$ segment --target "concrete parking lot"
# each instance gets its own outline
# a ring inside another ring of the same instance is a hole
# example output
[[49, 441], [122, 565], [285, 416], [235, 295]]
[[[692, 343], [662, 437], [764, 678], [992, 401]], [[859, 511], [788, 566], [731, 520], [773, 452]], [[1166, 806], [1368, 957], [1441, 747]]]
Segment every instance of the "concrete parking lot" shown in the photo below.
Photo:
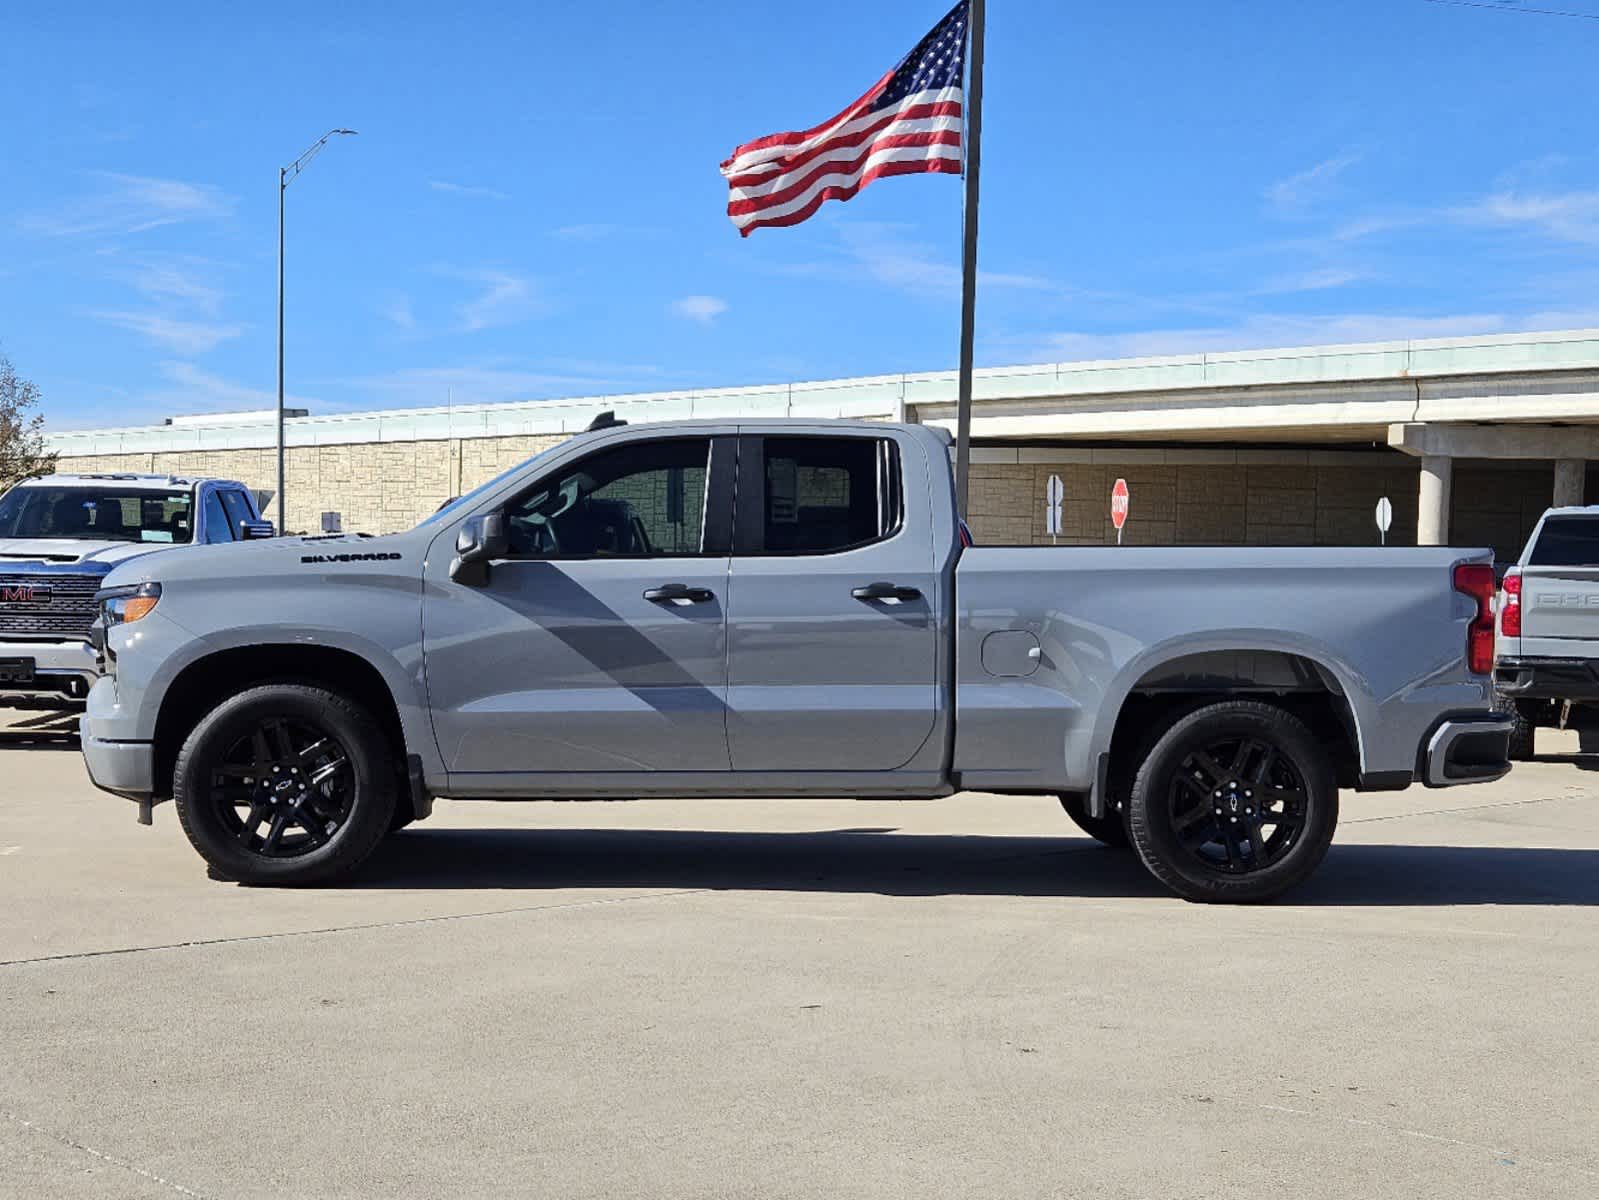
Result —
[[13, 728], [0, 754], [0, 1194], [21, 1196], [1190, 1197], [1591, 1197], [1599, 1193], [1599, 920], [1599, 765], [1570, 754], [1527, 765], [1491, 787], [1344, 798], [1344, 825], [1321, 874], [1288, 902], [1260, 908], [1205, 908], [1171, 899], [1128, 857], [1080, 838], [1051, 802], [970, 794], [932, 803], [724, 801], [513, 805], [441, 803], [435, 820], [391, 839], [354, 887], [259, 891], [209, 881], [168, 806], [140, 829], [132, 805], [92, 791], [71, 744]]

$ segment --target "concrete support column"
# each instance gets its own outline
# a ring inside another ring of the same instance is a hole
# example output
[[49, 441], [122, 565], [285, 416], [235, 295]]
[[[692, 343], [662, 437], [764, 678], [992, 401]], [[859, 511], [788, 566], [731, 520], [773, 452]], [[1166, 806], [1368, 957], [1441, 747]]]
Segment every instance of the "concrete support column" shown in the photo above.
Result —
[[1584, 502], [1586, 463], [1583, 459], [1556, 459], [1554, 469], [1553, 507], [1579, 506]]
[[1417, 546], [1438, 546], [1446, 544], [1448, 537], [1453, 458], [1442, 455], [1424, 455], [1421, 459], [1417, 537]]

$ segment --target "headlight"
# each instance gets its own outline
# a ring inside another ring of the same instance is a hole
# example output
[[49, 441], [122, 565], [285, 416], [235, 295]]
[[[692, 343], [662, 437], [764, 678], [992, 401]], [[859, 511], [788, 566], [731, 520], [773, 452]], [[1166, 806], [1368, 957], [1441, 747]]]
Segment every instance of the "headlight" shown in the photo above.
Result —
[[106, 629], [138, 621], [149, 615], [157, 606], [161, 593], [161, 587], [158, 583], [148, 582], [138, 585], [106, 589], [98, 592], [96, 598], [99, 603], [101, 618]]

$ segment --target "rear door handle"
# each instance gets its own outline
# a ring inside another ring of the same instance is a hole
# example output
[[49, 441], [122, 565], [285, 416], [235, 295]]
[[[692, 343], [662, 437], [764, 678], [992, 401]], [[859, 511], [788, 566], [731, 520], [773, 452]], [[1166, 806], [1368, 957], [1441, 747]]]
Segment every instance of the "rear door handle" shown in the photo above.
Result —
[[873, 601], [890, 600], [900, 602], [908, 602], [920, 599], [923, 593], [917, 588], [898, 585], [888, 582], [876, 582], [855, 588], [851, 592], [852, 597], [865, 601]]
[[681, 605], [710, 602], [716, 597], [711, 590], [701, 587], [692, 587], [678, 583], [673, 583], [643, 591], [643, 598], [654, 603]]

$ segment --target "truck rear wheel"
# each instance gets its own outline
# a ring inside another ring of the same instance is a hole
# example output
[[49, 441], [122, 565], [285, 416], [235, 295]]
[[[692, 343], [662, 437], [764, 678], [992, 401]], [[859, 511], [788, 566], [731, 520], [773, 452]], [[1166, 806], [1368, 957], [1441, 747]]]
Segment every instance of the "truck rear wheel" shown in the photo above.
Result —
[[1511, 717], [1512, 725], [1507, 754], [1511, 761], [1529, 761], [1534, 757], [1535, 747], [1536, 714], [1533, 706], [1499, 695], [1498, 699], [1501, 710]]
[[1239, 700], [1207, 705], [1176, 720], [1157, 741], [1138, 769], [1130, 799], [1128, 828], [1134, 845], [1147, 868], [1181, 897], [1200, 902], [1257, 902], [1272, 899], [1305, 880], [1321, 862], [1330, 844], [1337, 821], [1338, 797], [1332, 764], [1310, 730], [1292, 714], [1264, 703]]
[[188, 735], [174, 768], [174, 800], [183, 830], [216, 877], [249, 884], [286, 885], [326, 882], [347, 875], [366, 859], [389, 829], [398, 797], [392, 750], [380, 726], [366, 710], [345, 697], [321, 688], [290, 684], [271, 684], [247, 690], [217, 707]]
[[1131, 846], [1123, 813], [1113, 809], [1102, 817], [1089, 816], [1084, 796], [1073, 793], [1060, 794], [1060, 802], [1065, 812], [1082, 831], [1107, 846], [1119, 849], [1126, 849]]

